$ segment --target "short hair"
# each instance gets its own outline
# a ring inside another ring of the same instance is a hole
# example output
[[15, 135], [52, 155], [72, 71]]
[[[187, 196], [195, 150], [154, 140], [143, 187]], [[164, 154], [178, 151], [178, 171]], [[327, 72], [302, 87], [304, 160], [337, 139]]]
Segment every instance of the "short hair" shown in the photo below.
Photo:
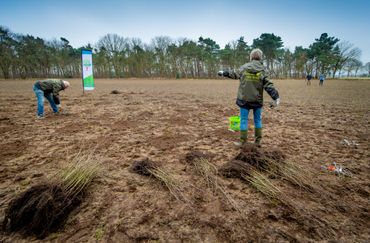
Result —
[[251, 62], [252, 60], [256, 60], [261, 61], [262, 59], [263, 52], [260, 49], [256, 48], [257, 49], [253, 49], [250, 54], [250, 58]]

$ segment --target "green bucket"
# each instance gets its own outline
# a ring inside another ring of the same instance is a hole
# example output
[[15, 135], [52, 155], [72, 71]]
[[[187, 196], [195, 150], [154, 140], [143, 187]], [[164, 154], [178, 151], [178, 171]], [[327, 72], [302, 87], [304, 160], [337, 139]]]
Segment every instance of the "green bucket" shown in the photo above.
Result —
[[240, 129], [240, 116], [231, 116], [233, 117], [229, 117], [229, 129], [235, 131], [239, 131]]

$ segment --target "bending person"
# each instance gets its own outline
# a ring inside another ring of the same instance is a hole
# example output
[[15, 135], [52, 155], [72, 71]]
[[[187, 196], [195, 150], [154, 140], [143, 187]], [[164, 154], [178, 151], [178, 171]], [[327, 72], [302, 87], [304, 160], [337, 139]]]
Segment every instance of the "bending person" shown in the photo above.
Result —
[[66, 89], [71, 85], [68, 81], [57, 79], [47, 79], [49, 80], [44, 80], [36, 81], [33, 87], [33, 89], [37, 98], [37, 118], [41, 118], [40, 119], [44, 118], [44, 97], [47, 99], [54, 113], [58, 113], [58, 106], [60, 106], [60, 103], [59, 92]]

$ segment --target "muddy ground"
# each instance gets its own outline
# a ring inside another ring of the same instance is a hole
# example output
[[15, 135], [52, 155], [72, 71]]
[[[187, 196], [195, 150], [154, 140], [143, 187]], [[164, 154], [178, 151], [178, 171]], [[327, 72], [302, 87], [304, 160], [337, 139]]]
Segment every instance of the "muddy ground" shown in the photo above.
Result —
[[[283, 152], [287, 160], [298, 164], [310, 173], [315, 190], [304, 190], [278, 178], [271, 179], [285, 197], [291, 199], [289, 206], [267, 198], [245, 181], [237, 178], [218, 177], [219, 182], [225, 187], [228, 195], [237, 203], [239, 210], [235, 210], [221, 193], [216, 193], [206, 186], [205, 182], [184, 159], [187, 152], [200, 151], [212, 154], [211, 162], [219, 168], [237, 155], [240, 149], [232, 145], [239, 135], [228, 130], [228, 117], [239, 113], [234, 101], [238, 82], [223, 79], [213, 80], [144, 80], [140, 79], [112, 80], [96, 80], [96, 90], [82, 95], [81, 80], [71, 80], [72, 87], [60, 95], [65, 114], [55, 116], [46, 102], [46, 119], [35, 120], [36, 100], [32, 90], [33, 80], [0, 80], [0, 221], [4, 216], [4, 210], [11, 199], [31, 186], [51, 178], [79, 152], [94, 153], [95, 158], [102, 164], [100, 176], [92, 185], [87, 199], [71, 215], [63, 228], [47, 237], [42, 241], [77, 242], [201, 242], [294, 241], [315, 241], [370, 242], [370, 167], [369, 163], [370, 125], [370, 81], [327, 80], [322, 88], [316, 81], [308, 88], [303, 80], [276, 80], [275, 84], [281, 95], [281, 106], [275, 109], [268, 109], [269, 96], [265, 93], [264, 125], [262, 145], [264, 149], [277, 149]], [[178, 200], [161, 184], [152, 178], [133, 173], [129, 169], [133, 162], [147, 157], [157, 163], [181, 184], [186, 200]], [[353, 173], [353, 177], [342, 177], [322, 170], [321, 166], [334, 162], [342, 165]], [[33, 237], [24, 237], [17, 233], [0, 232], [0, 242], [20, 242], [39, 241]], [[253, 131], [251, 126], [249, 137], [252, 142]], [[119, 94], [111, 94], [111, 90], [118, 90]]]

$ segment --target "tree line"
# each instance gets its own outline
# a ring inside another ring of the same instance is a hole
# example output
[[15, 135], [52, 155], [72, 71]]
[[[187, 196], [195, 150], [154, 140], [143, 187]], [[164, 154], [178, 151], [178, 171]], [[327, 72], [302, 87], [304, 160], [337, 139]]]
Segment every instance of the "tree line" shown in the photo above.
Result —
[[260, 48], [265, 56], [265, 62], [273, 78], [303, 78], [309, 73], [316, 77], [322, 74], [333, 77], [342, 76], [356, 76], [361, 69], [366, 70], [370, 77], [370, 62], [363, 65], [360, 60], [361, 50], [350, 43], [324, 33], [319, 36], [307, 49], [297, 45], [292, 53], [288, 48], [284, 48], [282, 38], [272, 33], [263, 33], [249, 45], [242, 37], [229, 43], [223, 48], [210, 38], [199, 37], [197, 41], [184, 38], [175, 40], [166, 36], [155, 37], [148, 45], [138, 38], [125, 38], [116, 34], [108, 34], [101, 38], [93, 45], [89, 44], [78, 48], [73, 48], [65, 37], [48, 41], [38, 37], [14, 33], [4, 26], [0, 26], [0, 77], [5, 79], [26, 78], [43, 78], [50, 77], [73, 78], [81, 76], [81, 49], [93, 49], [94, 76], [98, 78], [121, 78], [134, 77], [145, 78], [154, 77], [177, 78], [215, 78], [219, 69], [235, 69], [248, 61], [250, 51], [254, 48]]

